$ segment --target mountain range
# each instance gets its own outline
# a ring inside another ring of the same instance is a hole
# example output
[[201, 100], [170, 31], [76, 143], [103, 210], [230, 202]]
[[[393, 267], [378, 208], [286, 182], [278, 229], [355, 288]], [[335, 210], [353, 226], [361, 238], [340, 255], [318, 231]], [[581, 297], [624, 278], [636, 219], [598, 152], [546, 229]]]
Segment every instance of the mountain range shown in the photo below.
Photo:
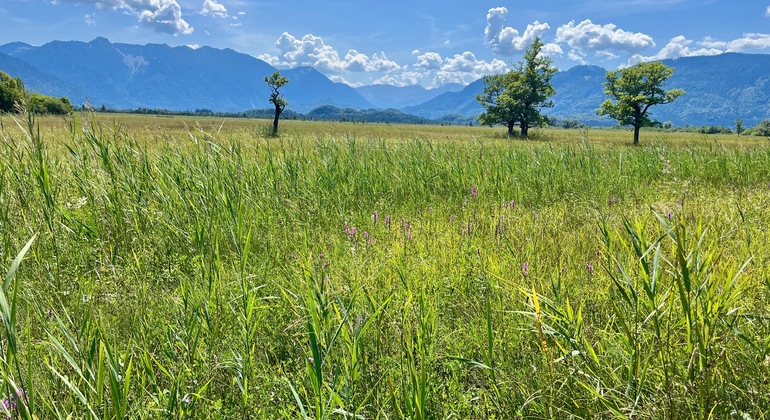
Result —
[[[96, 107], [103, 105], [115, 109], [145, 108], [175, 110], [204, 109], [227, 112], [240, 112], [248, 109], [269, 108], [269, 90], [263, 79], [278, 70], [264, 61], [230, 49], [171, 47], [164, 44], [135, 45], [109, 42], [106, 38], [97, 38], [90, 42], [56, 41], [40, 46], [14, 42], [0, 46], [0, 70], [22, 79], [29, 90], [58, 97], [66, 96], [76, 105], [87, 102]], [[686, 94], [673, 103], [652, 108], [653, 118], [678, 125], [717, 125], [732, 126], [736, 118], [742, 118], [748, 127], [770, 117], [770, 55], [728, 53], [717, 56], [680, 58], [663, 62], [676, 69], [667, 86], [684, 89]], [[336, 83], [311, 67], [279, 70], [291, 81], [282, 90], [291, 110], [304, 114], [324, 105], [362, 110], [381, 108], [392, 108], [424, 118], [439, 119], [448, 115], [475, 117], [483, 110], [474, 98], [483, 90], [483, 79], [464, 86], [452, 84], [433, 89], [416, 86], [371, 85], [355, 88], [343, 83]], [[543, 111], [546, 115], [596, 125], [612, 125], [614, 121], [596, 115], [595, 111], [606, 98], [603, 92], [606, 70], [596, 66], [580, 65], [555, 74], [552, 82], [557, 94], [553, 98], [554, 107]]]

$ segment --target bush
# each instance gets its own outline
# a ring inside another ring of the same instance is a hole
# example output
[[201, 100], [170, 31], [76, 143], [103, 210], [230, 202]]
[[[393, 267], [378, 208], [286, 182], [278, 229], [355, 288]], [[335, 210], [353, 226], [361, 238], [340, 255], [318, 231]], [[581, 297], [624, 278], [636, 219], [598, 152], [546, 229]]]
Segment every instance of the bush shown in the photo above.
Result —
[[0, 70], [0, 112], [13, 112], [16, 103], [22, 103], [24, 98], [24, 86], [22, 80], [18, 78], [14, 78], [5, 73]]
[[68, 114], [74, 110], [74, 108], [70, 102], [66, 97], [57, 98], [35, 93], [30, 96], [29, 103], [29, 110], [34, 113], [41, 114], [64, 115]]
[[770, 120], [763, 120], [756, 126], [746, 131], [746, 135], [763, 136], [770, 137]]

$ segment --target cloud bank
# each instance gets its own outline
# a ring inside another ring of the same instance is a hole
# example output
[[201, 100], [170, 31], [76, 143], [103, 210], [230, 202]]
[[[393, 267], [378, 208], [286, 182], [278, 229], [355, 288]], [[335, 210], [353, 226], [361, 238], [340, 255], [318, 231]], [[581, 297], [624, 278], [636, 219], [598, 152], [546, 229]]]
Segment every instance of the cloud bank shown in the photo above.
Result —
[[168, 33], [174, 35], [187, 35], [193, 33], [194, 28], [187, 23], [182, 17], [182, 12], [181, 7], [176, 0], [58, 0], [60, 1], [79, 4], [87, 4], [105, 10], [120, 10], [124, 12], [137, 17], [140, 22], [158, 32]]
[[430, 86], [437, 86], [447, 83], [469, 83], [488, 74], [505, 72], [508, 64], [496, 58], [490, 62], [478, 59], [473, 53], [467, 51], [453, 56], [443, 57], [437, 52], [422, 52], [415, 50], [412, 54], [416, 61], [410, 65], [401, 64], [388, 58], [384, 52], [368, 55], [353, 48], [343, 55], [320, 37], [312, 34], [307, 34], [299, 38], [285, 31], [274, 44], [280, 54], [263, 54], [258, 57], [272, 65], [279, 67], [311, 66], [325, 74], [335, 81], [348, 83], [344, 77], [345, 73], [368, 73], [375, 84], [389, 84], [400, 86], [423, 84]]

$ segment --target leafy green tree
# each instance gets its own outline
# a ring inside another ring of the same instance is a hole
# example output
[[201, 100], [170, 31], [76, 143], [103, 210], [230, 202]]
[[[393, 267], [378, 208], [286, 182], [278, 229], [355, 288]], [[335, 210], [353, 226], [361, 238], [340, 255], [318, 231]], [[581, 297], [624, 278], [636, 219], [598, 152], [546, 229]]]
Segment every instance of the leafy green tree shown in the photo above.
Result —
[[557, 70], [552, 64], [552, 60], [547, 56], [540, 54], [544, 45], [538, 36], [527, 49], [524, 56], [524, 60], [516, 64], [513, 69], [504, 75], [494, 75], [485, 77], [484, 81], [485, 85], [483, 92], [475, 98], [486, 110], [478, 117], [481, 123], [490, 125], [501, 124], [507, 126], [509, 137], [513, 132], [514, 125], [518, 124], [521, 130], [522, 137], [527, 137], [529, 128], [543, 125], [547, 119], [542, 115], [540, 109], [554, 106], [550, 99], [556, 93], [550, 81]]
[[21, 79], [12, 77], [6, 73], [0, 71], [0, 112], [15, 112], [15, 107], [18, 102], [20, 104], [24, 102], [25, 92], [24, 85]]
[[511, 91], [506, 88], [508, 86], [517, 84], [520, 74], [510, 70], [506, 75], [490, 75], [484, 77], [484, 88], [482, 94], [477, 95], [477, 100], [485, 110], [479, 117], [480, 124], [490, 125], [501, 124], [507, 127], [509, 137], [514, 134], [514, 127], [519, 121], [519, 111], [515, 100], [510, 93]]
[[673, 75], [673, 69], [659, 62], [646, 63], [641, 62], [634, 66], [615, 71], [607, 71], [604, 93], [612, 98], [605, 101], [597, 111], [597, 115], [607, 115], [616, 120], [622, 125], [630, 125], [634, 127], [634, 145], [639, 143], [639, 132], [642, 127], [654, 126], [661, 123], [651, 119], [648, 112], [651, 107], [656, 105], [670, 103], [686, 92], [680, 89], [664, 90], [662, 85]]
[[36, 93], [30, 94], [28, 107], [30, 112], [41, 114], [64, 115], [68, 114], [74, 110], [74, 108], [70, 102], [66, 97], [57, 98]]
[[265, 77], [265, 81], [271, 89], [271, 93], [269, 101], [275, 106], [275, 112], [273, 124], [273, 136], [276, 136], [278, 132], [279, 117], [280, 115], [288, 104], [278, 90], [290, 81], [285, 76], [281, 76], [279, 72], [277, 71], [269, 77]]
[[739, 118], [735, 120], [734, 124], [736, 133], [739, 135], [741, 135], [745, 129], [743, 121], [741, 118]]

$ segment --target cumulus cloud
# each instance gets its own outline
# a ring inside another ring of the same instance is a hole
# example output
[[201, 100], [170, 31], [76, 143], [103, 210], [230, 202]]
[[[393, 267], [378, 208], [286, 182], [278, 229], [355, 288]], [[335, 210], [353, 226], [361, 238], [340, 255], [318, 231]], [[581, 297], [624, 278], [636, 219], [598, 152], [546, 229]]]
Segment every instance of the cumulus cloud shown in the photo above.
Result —
[[426, 70], [435, 70], [440, 69], [443, 62], [443, 60], [439, 53], [433, 52], [425, 52], [427, 53], [417, 55], [417, 63], [413, 66]]
[[93, 14], [87, 14], [84, 16], [84, 20], [87, 25], [92, 26], [96, 25], [95, 15]]
[[612, 51], [623, 51], [629, 53], [638, 53], [647, 48], [656, 46], [651, 36], [641, 33], [635, 33], [617, 29], [616, 25], [612, 24], [598, 25], [589, 20], [584, 20], [576, 25], [573, 20], [557, 29], [556, 42], [566, 43], [573, 50], [568, 54], [569, 58], [584, 64], [586, 55], [591, 52], [599, 56], [607, 57], [613, 55]]
[[[494, 53], [509, 57], [517, 52], [523, 50], [533, 42], [535, 38], [540, 36], [550, 28], [549, 24], [536, 21], [528, 25], [523, 34], [520, 34], [518, 30], [512, 27], [505, 26], [508, 13], [507, 8], [503, 7], [489, 9], [487, 16], [487, 25], [485, 29], [485, 43]], [[562, 53], [561, 47], [557, 44], [546, 44], [543, 49], [544, 53], [548, 53], [550, 55]]]
[[345, 56], [341, 58], [339, 52], [329, 45], [325, 44], [322, 38], [311, 34], [306, 34], [301, 38], [297, 38], [285, 31], [274, 45], [281, 51], [277, 57], [265, 53], [259, 57], [273, 65], [292, 67], [301, 66], [312, 66], [320, 71], [334, 74], [347, 71], [354, 72], [391, 72], [401, 70], [401, 66], [393, 60], [388, 59], [384, 52], [376, 53], [370, 56], [352, 49], [347, 52]]
[[766, 17], [770, 17], [770, 6], [768, 6], [766, 10], [765, 15]]
[[642, 62], [657, 61], [665, 59], [671, 59], [683, 57], [717, 55], [722, 53], [722, 50], [714, 48], [701, 48], [695, 49], [690, 47], [693, 41], [681, 35], [670, 40], [668, 44], [661, 49], [658, 53], [652, 56], [644, 56], [640, 54], [634, 54], [629, 60], [629, 64], [634, 64], [638, 62]]
[[202, 9], [200, 13], [205, 16], [221, 17], [222, 18], [228, 17], [228, 15], [226, 7], [215, 0], [205, 0]]
[[400, 87], [416, 85], [420, 83], [426, 74], [415, 71], [405, 71], [400, 73], [389, 74], [375, 80], [372, 84], [386, 84]]
[[698, 43], [700, 45], [707, 48], [716, 49], [721, 49], [727, 52], [738, 52], [750, 49], [763, 49], [770, 48], [770, 34], [753, 33], [743, 34], [743, 37], [730, 41], [723, 41], [715, 40], [709, 37]]
[[184, 35], [191, 34], [194, 29], [182, 17], [182, 11], [180, 6], [176, 0], [59, 0], [62, 2], [67, 2], [81, 4], [88, 4], [101, 9], [110, 10], [120, 10], [126, 13], [136, 16], [140, 22], [156, 31], [177, 35]]
[[445, 58], [442, 66], [436, 73], [436, 85], [440, 85], [448, 83], [457, 83], [466, 84], [476, 80], [486, 75], [504, 73], [508, 70], [508, 65], [503, 61], [498, 59], [494, 59], [490, 62], [483, 60], [478, 60], [473, 53], [467, 51], [461, 54], [456, 54], [452, 57]]

